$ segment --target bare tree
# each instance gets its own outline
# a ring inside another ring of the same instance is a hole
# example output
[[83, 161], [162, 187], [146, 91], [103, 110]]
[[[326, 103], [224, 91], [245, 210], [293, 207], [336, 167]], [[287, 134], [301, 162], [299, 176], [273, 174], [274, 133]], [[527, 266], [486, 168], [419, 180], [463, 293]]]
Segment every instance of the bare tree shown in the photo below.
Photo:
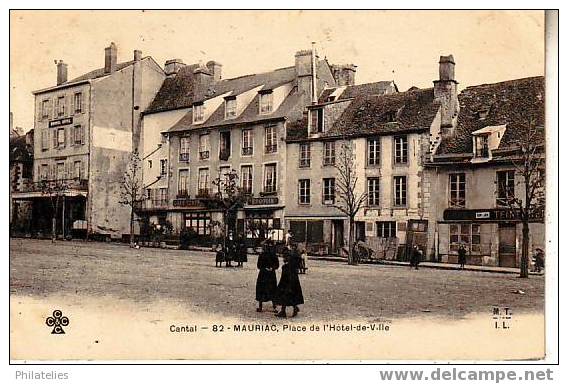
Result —
[[[56, 229], [57, 213], [64, 194], [68, 187], [66, 180], [42, 180], [39, 184], [40, 190], [42, 195], [50, 197], [49, 198], [52, 210], [52, 242], [56, 242]], [[62, 221], [62, 227], [64, 224]]]
[[239, 177], [237, 171], [232, 169], [224, 174], [221, 174], [221, 170], [219, 170], [218, 177], [211, 182], [218, 189], [213, 198], [213, 202], [221, 208], [223, 213], [223, 235], [224, 246], [226, 246], [226, 238], [230, 231], [234, 233], [236, 220], [236, 216], [238, 209], [244, 206], [246, 196], [242, 192], [238, 184]]
[[[506, 197], [506, 203], [508, 207], [520, 220], [522, 224], [522, 241], [520, 273], [520, 278], [527, 278], [529, 274], [529, 238], [530, 232], [529, 221], [542, 217], [545, 204], [545, 174], [544, 170], [545, 159], [542, 127], [538, 127], [533, 119], [529, 118], [526, 126], [522, 127], [518, 130], [518, 137], [514, 142], [514, 151], [511, 161], [515, 168], [515, 173], [521, 177], [515, 177], [516, 183], [507, 185], [504, 181], [498, 185], [498, 194]], [[523, 196], [519, 197], [515, 195], [515, 185], [519, 185], [523, 190]]]
[[130, 246], [134, 246], [134, 233], [135, 211], [144, 200], [144, 189], [142, 177], [142, 169], [140, 156], [136, 150], [131, 154], [128, 166], [123, 178], [121, 186], [119, 203], [130, 208]]
[[338, 157], [334, 165], [338, 174], [335, 185], [337, 198], [334, 206], [346, 215], [349, 221], [348, 236], [348, 264], [355, 264], [354, 255], [354, 248], [355, 216], [367, 201], [367, 192], [359, 193], [357, 190], [358, 178], [355, 167], [355, 155], [351, 141], [344, 140], [341, 145]]

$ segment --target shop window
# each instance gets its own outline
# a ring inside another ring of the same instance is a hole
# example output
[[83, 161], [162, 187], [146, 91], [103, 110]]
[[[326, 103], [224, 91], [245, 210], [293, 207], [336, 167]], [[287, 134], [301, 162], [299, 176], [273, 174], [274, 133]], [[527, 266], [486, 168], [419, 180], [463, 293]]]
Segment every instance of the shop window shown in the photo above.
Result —
[[481, 252], [481, 241], [480, 224], [450, 224], [450, 236], [449, 240], [450, 246], [450, 252], [457, 254], [460, 244], [463, 244], [467, 251], [471, 252], [473, 254], [477, 254]]
[[392, 238], [396, 237], [396, 222], [394, 221], [385, 221], [381, 222], [376, 222], [377, 228], [377, 236], [383, 238]]
[[199, 235], [211, 235], [211, 228], [210, 224], [211, 220], [211, 217], [209, 213], [190, 213], [185, 215], [185, 224], [186, 228], [194, 232]]

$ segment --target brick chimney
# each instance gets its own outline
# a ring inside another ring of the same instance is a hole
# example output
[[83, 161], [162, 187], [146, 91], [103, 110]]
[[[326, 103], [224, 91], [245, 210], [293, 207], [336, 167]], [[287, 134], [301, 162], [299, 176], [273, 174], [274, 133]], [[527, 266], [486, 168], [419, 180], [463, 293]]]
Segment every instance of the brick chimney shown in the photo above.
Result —
[[198, 96], [198, 98], [204, 96], [208, 88], [213, 81], [213, 75], [210, 73], [208, 68], [201, 65], [199, 65], [194, 71], [193, 73], [195, 89]]
[[68, 75], [67, 64], [65, 63], [61, 60], [60, 59], [57, 63], [57, 85], [60, 85], [68, 81]]
[[105, 60], [104, 73], [111, 73], [115, 71], [116, 70], [117, 60], [117, 47], [114, 42], [111, 42], [110, 46], [105, 48]]
[[215, 82], [220, 81], [222, 76], [222, 64], [215, 61], [210, 61], [208, 62], [207, 62], [206, 66], [211, 74], [212, 76], [212, 81]]
[[357, 66], [353, 64], [344, 64], [342, 65], [332, 65], [331, 67], [334, 78], [337, 86], [348, 86], [355, 85], [355, 78], [356, 70]]
[[304, 104], [309, 106], [312, 102], [313, 96], [313, 87], [312, 82], [313, 80], [312, 73], [313, 60], [314, 58], [317, 64], [318, 58], [317, 54], [312, 59], [312, 50], [302, 50], [295, 53], [295, 59], [296, 85], [299, 93], [305, 93], [305, 99]]
[[181, 59], [170, 59], [165, 62], [164, 66], [164, 70], [166, 74], [166, 76], [171, 77], [175, 76], [178, 72], [180, 68], [184, 67], [185, 65]]
[[140, 50], [134, 50], [133, 55], [133, 60], [136, 61], [140, 61], [142, 57], [142, 51]]
[[459, 104], [457, 96], [457, 87], [458, 83], [455, 79], [455, 62], [452, 54], [448, 56], [440, 56], [439, 65], [439, 80], [434, 80], [434, 99], [440, 103], [441, 117], [441, 128], [442, 136], [452, 135], [454, 131], [459, 110]]

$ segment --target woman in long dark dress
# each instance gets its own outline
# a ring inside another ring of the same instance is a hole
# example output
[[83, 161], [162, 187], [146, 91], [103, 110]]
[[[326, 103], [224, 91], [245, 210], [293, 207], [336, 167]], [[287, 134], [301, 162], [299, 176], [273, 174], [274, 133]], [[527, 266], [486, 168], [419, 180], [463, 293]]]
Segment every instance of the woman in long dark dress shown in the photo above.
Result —
[[262, 312], [263, 301], [264, 302], [272, 301], [273, 310], [276, 312], [275, 296], [276, 295], [277, 285], [276, 271], [279, 267], [279, 262], [275, 251], [271, 244], [265, 244], [261, 253], [258, 258], [257, 267], [259, 271], [256, 284], [256, 299], [259, 303], [257, 310], [257, 312]]
[[247, 247], [243, 238], [239, 238], [237, 245], [237, 266], [239, 267], [243, 267], [243, 263], [248, 261], [247, 254]]
[[290, 253], [284, 253], [281, 277], [277, 289], [277, 304], [282, 306], [279, 312], [275, 315], [278, 317], [286, 317], [286, 306], [293, 306], [293, 313], [292, 317], [295, 317], [299, 311], [298, 304], [304, 304], [304, 300], [300, 282], [298, 275], [298, 271], [300, 266], [300, 256], [298, 250], [294, 247]]

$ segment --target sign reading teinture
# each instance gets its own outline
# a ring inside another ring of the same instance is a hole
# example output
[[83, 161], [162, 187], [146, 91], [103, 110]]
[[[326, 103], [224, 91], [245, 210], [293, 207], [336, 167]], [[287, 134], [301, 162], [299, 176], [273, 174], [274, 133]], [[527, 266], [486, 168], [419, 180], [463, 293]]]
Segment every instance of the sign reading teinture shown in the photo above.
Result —
[[[499, 222], [506, 221], [520, 221], [519, 211], [505, 208], [493, 208], [491, 209], [445, 209], [443, 216], [443, 220], [454, 221], [461, 221], [465, 220], [478, 221]], [[532, 222], [544, 222], [544, 210], [533, 210], [530, 220]]]

